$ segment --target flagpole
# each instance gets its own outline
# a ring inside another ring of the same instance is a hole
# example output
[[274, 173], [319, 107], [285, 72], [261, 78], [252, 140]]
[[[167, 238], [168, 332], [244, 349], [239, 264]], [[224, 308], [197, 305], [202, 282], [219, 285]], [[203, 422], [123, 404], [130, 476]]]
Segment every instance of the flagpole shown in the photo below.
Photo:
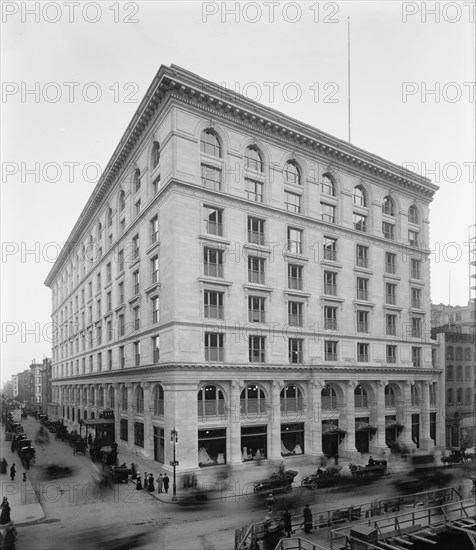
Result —
[[348, 81], [348, 138], [349, 144], [351, 141], [351, 94], [350, 71], [350, 66], [351, 68], [350, 61], [350, 17], [348, 17], [348, 75], [347, 73]]

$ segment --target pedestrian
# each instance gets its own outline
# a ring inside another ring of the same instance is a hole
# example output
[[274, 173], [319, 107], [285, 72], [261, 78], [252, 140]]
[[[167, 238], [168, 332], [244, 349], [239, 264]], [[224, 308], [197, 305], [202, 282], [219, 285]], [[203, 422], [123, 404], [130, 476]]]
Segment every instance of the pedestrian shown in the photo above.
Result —
[[89, 433], [88, 436], [88, 443], [89, 447], [92, 447], [93, 445], [93, 441], [91, 433]]
[[5, 534], [2, 548], [5, 550], [15, 550], [15, 541], [17, 536], [17, 532], [14, 526], [9, 526]]
[[158, 478], [157, 481], [158, 489], [158, 493], [162, 493], [163, 489], [163, 480], [162, 473], [160, 473]]
[[137, 472], [136, 486], [136, 490], [142, 490], [142, 484], [140, 474], [140, 472]]
[[283, 529], [286, 534], [288, 538], [290, 538], [292, 529], [291, 519], [291, 515], [287, 508], [284, 511], [282, 518], [283, 522]]
[[131, 480], [135, 480], [137, 477], [137, 472], [135, 463], [131, 463]]
[[148, 475], [146, 471], [144, 474], [143, 488], [146, 489], [147, 489], [147, 485]]
[[0, 507], [1, 509], [0, 521], [0, 525], [5, 525], [11, 522], [11, 509], [8, 500], [6, 496], [4, 496]]
[[309, 504], [306, 504], [304, 509], [303, 510], [304, 522], [300, 525], [303, 526], [304, 524], [304, 529], [305, 533], [309, 533], [311, 532], [312, 524], [312, 513], [310, 509]]
[[165, 493], [168, 493], [169, 483], [169, 478], [167, 474], [166, 473], [163, 477], [163, 485]]
[[15, 478], [16, 470], [15, 465], [16, 464], [12, 464], [12, 465], [10, 469], [10, 475], [12, 482]]
[[155, 488], [154, 483], [154, 478], [152, 473], [149, 473], [147, 481], [147, 490], [151, 492], [154, 492]]
[[5, 458], [3, 458], [0, 464], [0, 470], [1, 474], [6, 474], [7, 472], [7, 468], [8, 464]]
[[269, 513], [272, 513], [275, 501], [274, 497], [273, 497], [272, 493], [270, 493], [267, 498], [267, 502]]

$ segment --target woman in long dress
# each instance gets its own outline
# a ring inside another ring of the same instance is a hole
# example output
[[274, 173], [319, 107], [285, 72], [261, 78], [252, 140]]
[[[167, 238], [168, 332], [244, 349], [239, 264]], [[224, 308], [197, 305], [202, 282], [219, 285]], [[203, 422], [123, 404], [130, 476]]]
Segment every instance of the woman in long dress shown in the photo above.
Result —
[[7, 497], [3, 497], [3, 500], [1, 506], [0, 524], [5, 525], [11, 522], [11, 510]]

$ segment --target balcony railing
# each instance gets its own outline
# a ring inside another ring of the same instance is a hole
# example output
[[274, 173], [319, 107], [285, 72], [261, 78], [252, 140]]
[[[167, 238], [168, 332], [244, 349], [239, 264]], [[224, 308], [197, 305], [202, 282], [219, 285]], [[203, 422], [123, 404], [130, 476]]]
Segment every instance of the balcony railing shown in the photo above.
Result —
[[337, 295], [337, 284], [325, 283], [324, 288], [324, 293], [330, 295]]
[[325, 327], [323, 328], [330, 330], [338, 330], [338, 324], [336, 319], [330, 318], [326, 318], [325, 321]]
[[386, 294], [386, 304], [393, 305], [397, 304], [396, 303], [396, 296], [393, 294]]
[[303, 399], [299, 397], [297, 398], [281, 398], [280, 403], [281, 408], [281, 412], [285, 413], [294, 412], [303, 412]]
[[223, 416], [225, 413], [225, 403], [223, 399], [216, 401], [211, 400], [209, 401], [198, 401], [198, 415], [207, 417], [208, 416]]
[[357, 361], [360, 362], [367, 362], [369, 361], [369, 357], [368, 354], [358, 354], [357, 357]]
[[326, 396], [322, 396], [321, 401], [321, 405], [322, 409], [329, 410], [337, 410], [338, 406], [337, 399], [336, 397]]
[[250, 398], [246, 400], [242, 399], [240, 401], [240, 413], [243, 415], [258, 414], [265, 413], [266, 409], [266, 403], [264, 399]]
[[358, 289], [357, 292], [357, 299], [362, 300], [368, 301], [368, 291], [363, 289]]

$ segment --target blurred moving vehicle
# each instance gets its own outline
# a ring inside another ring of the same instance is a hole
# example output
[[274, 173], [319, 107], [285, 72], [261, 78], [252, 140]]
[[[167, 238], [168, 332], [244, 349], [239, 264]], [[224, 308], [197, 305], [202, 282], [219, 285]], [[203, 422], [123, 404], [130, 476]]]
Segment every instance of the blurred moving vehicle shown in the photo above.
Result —
[[318, 468], [315, 473], [304, 477], [301, 481], [301, 486], [314, 489], [332, 487], [341, 483], [346, 479], [339, 474], [343, 467], [339, 466], [330, 466], [324, 469]]
[[292, 490], [292, 484], [298, 472], [294, 470], [286, 470], [288, 471], [274, 473], [268, 478], [254, 484], [254, 493], [271, 493], [288, 492]]
[[396, 478], [394, 482], [395, 486], [403, 493], [415, 493], [425, 491], [435, 486], [440, 488], [449, 484], [453, 476], [442, 466], [437, 466], [434, 455], [432, 454], [422, 454], [416, 453], [407, 455], [407, 460], [410, 465], [409, 471]]

